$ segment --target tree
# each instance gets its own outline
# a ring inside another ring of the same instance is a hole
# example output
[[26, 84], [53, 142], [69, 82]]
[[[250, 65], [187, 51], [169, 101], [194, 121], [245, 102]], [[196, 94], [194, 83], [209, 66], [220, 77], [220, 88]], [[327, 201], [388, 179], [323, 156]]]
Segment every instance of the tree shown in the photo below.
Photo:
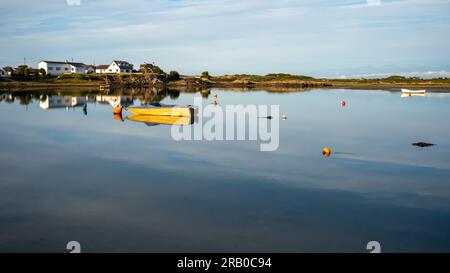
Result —
[[203, 73], [202, 71], [201, 77], [202, 79], [206, 79], [209, 80], [211, 78], [208, 71], [204, 71]]
[[178, 72], [176, 71], [170, 71], [167, 77], [168, 81], [178, 81], [180, 78], [180, 76]]
[[7, 66], [3, 68], [4, 71], [11, 75], [15, 74], [14, 73], [14, 68], [10, 66]]
[[151, 73], [155, 74], [159, 76], [165, 76], [166, 74], [162, 69], [154, 64], [144, 63], [145, 64], [141, 64], [140, 67], [141, 70], [144, 74]]
[[140, 67], [141, 72], [145, 74], [150, 73], [150, 68], [149, 64], [141, 64]]
[[18, 66], [17, 70], [17, 74], [21, 76], [29, 76], [30, 70], [28, 66], [26, 65], [21, 65], [19, 66]]
[[47, 74], [46, 70], [42, 68], [39, 69], [39, 74], [40, 76], [45, 78]]

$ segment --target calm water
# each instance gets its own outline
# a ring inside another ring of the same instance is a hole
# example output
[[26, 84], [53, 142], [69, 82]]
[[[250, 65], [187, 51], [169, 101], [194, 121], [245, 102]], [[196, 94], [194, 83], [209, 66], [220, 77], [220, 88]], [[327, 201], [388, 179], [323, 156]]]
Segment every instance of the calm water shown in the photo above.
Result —
[[[212, 94], [218, 94], [219, 104], [280, 104], [280, 114], [289, 116], [286, 121], [280, 121], [280, 146], [276, 152], [260, 152], [258, 141], [174, 141], [171, 137], [171, 126], [150, 126], [128, 120], [122, 122], [114, 119], [111, 106], [95, 94], [78, 94], [75, 98], [54, 96], [58, 92], [2, 93], [0, 107], [0, 252], [66, 252], [67, 241], [78, 240], [85, 252], [364, 252], [368, 241], [380, 241], [383, 252], [450, 252], [450, 98], [450, 94], [430, 94], [425, 97], [401, 98], [398, 92], [355, 90], [316, 90], [308, 92], [282, 93], [211, 90], [211, 95], [203, 100], [206, 105], [214, 100]], [[197, 93], [165, 92], [161, 93], [126, 91], [128, 103], [136, 105], [154, 100], [172, 104], [192, 104]], [[322, 147], [330, 147], [337, 152], [328, 158], [322, 156]], [[419, 141], [434, 143], [433, 147], [421, 148], [410, 145]], [[87, 103], [87, 113], [83, 113], [83, 103]], [[341, 106], [342, 99], [348, 103], [345, 108]]]

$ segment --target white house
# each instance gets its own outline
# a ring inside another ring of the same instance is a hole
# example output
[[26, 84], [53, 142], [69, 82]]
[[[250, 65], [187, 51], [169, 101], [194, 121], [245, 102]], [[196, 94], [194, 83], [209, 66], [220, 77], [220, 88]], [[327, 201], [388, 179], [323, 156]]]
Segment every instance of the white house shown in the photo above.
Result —
[[109, 73], [131, 73], [133, 69], [133, 65], [125, 61], [121, 61], [115, 60], [109, 65], [101, 65], [96, 68], [96, 73], [102, 74]]
[[105, 74], [109, 72], [107, 72], [109, 65], [100, 65], [96, 67], [95, 72], [96, 73], [101, 74]]
[[85, 73], [89, 74], [94, 73], [96, 73], [96, 66], [92, 65], [88, 65], [85, 70]]
[[68, 73], [86, 73], [87, 71], [87, 67], [85, 64], [81, 63], [70, 62], [66, 61], [67, 62], [51, 61], [41, 61], [38, 65], [39, 70], [40, 69], [44, 69], [45, 70], [47, 74], [54, 75]]

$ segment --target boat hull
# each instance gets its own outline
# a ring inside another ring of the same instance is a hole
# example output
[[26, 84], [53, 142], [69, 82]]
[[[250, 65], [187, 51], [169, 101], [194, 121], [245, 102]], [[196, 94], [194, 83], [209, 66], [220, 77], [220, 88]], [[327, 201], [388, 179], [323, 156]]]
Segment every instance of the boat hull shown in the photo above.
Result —
[[127, 109], [133, 114], [136, 115], [147, 115], [162, 116], [189, 117], [193, 115], [194, 113], [194, 109], [189, 107], [135, 107], [131, 107]]
[[127, 118], [127, 119], [135, 122], [140, 122], [148, 124], [149, 123], [156, 125], [156, 124], [171, 125], [189, 125], [193, 123], [193, 117], [181, 116], [171, 116], [143, 115], [132, 115]]
[[426, 90], [413, 90], [405, 89], [401, 89], [402, 93], [413, 94], [425, 94], [426, 92]]

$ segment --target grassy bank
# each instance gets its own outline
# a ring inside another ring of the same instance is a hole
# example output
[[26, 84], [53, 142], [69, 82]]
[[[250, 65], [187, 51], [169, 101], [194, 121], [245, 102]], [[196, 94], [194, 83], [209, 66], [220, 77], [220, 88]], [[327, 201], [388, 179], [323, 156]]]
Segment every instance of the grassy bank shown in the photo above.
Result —
[[96, 74], [67, 74], [56, 76], [37, 77], [33, 78], [15, 77], [11, 79], [3, 79], [0, 82], [0, 89], [13, 89], [79, 87], [88, 87], [97, 88], [101, 85], [109, 84], [113, 87], [119, 87], [123, 88], [132, 87], [166, 87], [205, 88], [213, 87], [234, 88], [270, 88], [274, 89], [335, 87], [340, 88], [366, 88], [370, 89], [383, 88], [446, 88], [450, 89], [450, 79], [446, 78], [431, 79], [409, 78], [398, 76], [394, 76], [383, 79], [333, 79], [315, 78], [307, 76], [284, 74], [252, 75], [231, 75], [199, 77], [183, 77], [179, 80], [171, 81], [154, 74], [132, 73], [127, 74], [116, 74], [112, 75]]

